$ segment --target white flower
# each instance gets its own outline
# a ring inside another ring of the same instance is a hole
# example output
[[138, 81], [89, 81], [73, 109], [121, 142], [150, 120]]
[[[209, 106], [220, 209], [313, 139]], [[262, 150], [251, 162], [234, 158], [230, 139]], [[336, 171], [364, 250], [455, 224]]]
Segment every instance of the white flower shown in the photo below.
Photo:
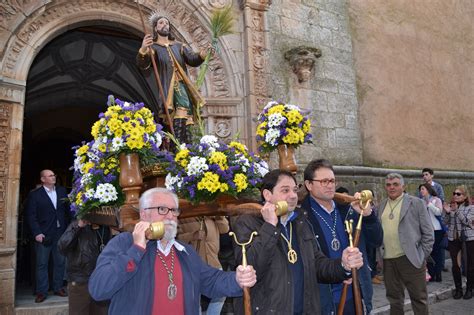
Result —
[[111, 150], [112, 152], [116, 152], [120, 150], [123, 147], [124, 143], [122, 138], [120, 137], [116, 137], [112, 139], [112, 145]]
[[123, 107], [124, 108], [128, 108], [132, 105], [128, 102], [124, 102]]
[[273, 106], [276, 105], [280, 104], [279, 103], [275, 101], [272, 101], [268, 102], [264, 108], [264, 110], [268, 109]]
[[265, 136], [265, 142], [266, 142], [274, 146], [277, 145], [277, 139], [278, 139], [280, 135], [280, 131], [277, 129], [273, 128], [269, 128]]
[[285, 107], [288, 111], [295, 110], [300, 111], [300, 108], [296, 105], [290, 104], [286, 104]]
[[92, 189], [87, 189], [85, 193], [85, 196], [90, 199], [91, 198], [93, 198], [95, 193], [94, 189], [90, 188]]
[[81, 156], [80, 158], [79, 156], [75, 158], [74, 163], [74, 170], [77, 171], [81, 170], [83, 166], [83, 163], [81, 161]]
[[268, 120], [268, 125], [270, 128], [273, 127], [277, 127], [283, 122], [285, 118], [279, 113], [277, 113], [269, 115]]
[[99, 184], [94, 195], [94, 198], [98, 199], [101, 203], [106, 203], [117, 200], [117, 192], [115, 188], [112, 184], [106, 183], [104, 184]]
[[209, 169], [209, 167], [206, 163], [206, 159], [202, 157], [199, 157], [195, 156], [191, 158], [186, 170], [188, 176], [194, 175], [198, 175]]
[[99, 157], [98, 156], [95, 152], [89, 151], [87, 153], [88, 158], [92, 161], [97, 161], [95, 162], [99, 161]]
[[250, 164], [248, 159], [243, 155], [239, 155], [237, 160], [237, 164], [241, 166], [243, 172], [247, 172], [247, 168], [250, 167]]
[[156, 147], [160, 147], [162, 143], [162, 137], [160, 133], [158, 132], [157, 131], [154, 135], [154, 136], [156, 140]]
[[92, 174], [88, 173], [87, 174], [83, 174], [83, 176], [82, 176], [80, 181], [82, 186], [86, 186], [87, 184], [91, 183], [92, 179]]
[[261, 177], [265, 176], [269, 171], [269, 167], [266, 161], [262, 160], [261, 159], [260, 163], [255, 163], [256, 169], [258, 173], [259, 173]]
[[183, 181], [181, 177], [177, 176], [173, 176], [169, 173], [168, 173], [165, 179], [165, 187], [170, 190], [176, 191], [176, 188], [180, 189], [182, 186]]
[[217, 148], [219, 147], [218, 138], [212, 135], [206, 135], [202, 137], [200, 141], [201, 144], [206, 144], [210, 147], [213, 148]]

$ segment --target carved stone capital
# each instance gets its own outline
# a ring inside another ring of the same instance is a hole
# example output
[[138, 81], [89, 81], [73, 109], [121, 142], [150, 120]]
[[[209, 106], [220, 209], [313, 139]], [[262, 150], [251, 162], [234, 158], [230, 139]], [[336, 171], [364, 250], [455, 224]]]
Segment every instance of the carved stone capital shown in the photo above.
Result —
[[315, 62], [317, 58], [321, 57], [322, 54], [320, 49], [316, 48], [303, 46], [298, 46], [300, 47], [293, 48], [284, 53], [285, 59], [289, 61], [290, 65], [297, 76], [300, 83], [308, 81], [310, 77]]
[[240, 5], [243, 10], [246, 7], [248, 7], [254, 10], [263, 11], [267, 11], [272, 3], [272, 0], [240, 0]]

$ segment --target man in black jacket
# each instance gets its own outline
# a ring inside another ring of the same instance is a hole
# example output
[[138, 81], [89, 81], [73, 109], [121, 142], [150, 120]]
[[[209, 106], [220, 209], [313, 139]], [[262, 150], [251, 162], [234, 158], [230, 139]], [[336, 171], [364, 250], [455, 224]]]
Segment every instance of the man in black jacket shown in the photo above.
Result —
[[35, 303], [41, 303], [46, 299], [49, 288], [48, 271], [48, 265], [51, 252], [54, 264], [53, 273], [53, 289], [55, 294], [63, 297], [68, 296], [63, 286], [65, 259], [57, 250], [57, 242], [67, 226], [69, 217], [69, 206], [67, 202], [67, 193], [64, 187], [56, 186], [56, 175], [50, 170], [44, 169], [40, 174], [42, 186], [30, 192], [27, 199], [26, 212], [26, 218], [30, 229], [35, 241], [36, 265], [36, 296]]
[[[363, 265], [361, 252], [356, 248], [345, 248], [341, 259], [329, 259], [319, 250], [314, 234], [307, 220], [307, 214], [299, 210], [294, 211], [297, 204], [297, 181], [291, 173], [281, 170], [273, 170], [264, 177], [261, 189], [261, 193], [265, 203], [261, 211], [262, 217], [244, 215], [237, 218], [232, 226], [240, 242], [246, 242], [254, 230], [259, 233], [246, 248], [248, 263], [255, 267], [258, 279], [257, 283], [251, 290], [252, 313], [257, 314], [321, 314], [318, 282], [337, 283], [349, 278], [351, 268], [359, 268]], [[289, 213], [279, 218], [275, 215], [275, 204], [279, 201], [287, 201]], [[242, 258], [241, 247], [236, 246], [236, 256], [239, 262]], [[236, 314], [242, 314], [241, 301], [236, 301]]]
[[88, 283], [90, 276], [95, 268], [98, 257], [100, 253], [110, 238], [110, 229], [105, 226], [92, 227], [90, 223], [84, 220], [80, 219], [72, 222], [59, 240], [58, 245], [59, 251], [67, 257], [67, 271], [69, 298], [69, 315], [83, 315], [92, 314], [96, 315], [107, 314], [108, 308], [108, 303], [94, 301], [91, 297], [88, 290]]

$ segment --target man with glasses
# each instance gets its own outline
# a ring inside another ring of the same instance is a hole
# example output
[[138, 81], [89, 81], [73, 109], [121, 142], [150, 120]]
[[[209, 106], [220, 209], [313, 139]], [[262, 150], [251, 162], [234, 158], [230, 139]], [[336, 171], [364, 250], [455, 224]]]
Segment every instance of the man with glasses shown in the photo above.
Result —
[[[304, 180], [305, 186], [309, 193], [302, 203], [302, 207], [307, 213], [314, 232], [323, 253], [330, 258], [340, 258], [343, 253], [343, 249], [349, 246], [349, 239], [344, 227], [344, 220], [353, 220], [355, 229], [361, 210], [357, 202], [352, 203], [350, 207], [338, 207], [333, 200], [336, 189], [336, 181], [332, 164], [328, 160], [318, 159], [310, 162], [304, 170]], [[366, 246], [370, 246], [376, 248], [382, 245], [383, 234], [380, 222], [371, 208], [363, 212], [362, 231], [358, 247], [364, 258], [364, 265], [358, 272], [361, 290], [367, 312], [371, 313], [373, 291]], [[322, 310], [322, 314], [329, 314], [336, 311], [340, 300], [343, 285], [342, 281], [332, 285], [320, 284], [320, 291], [321, 301], [325, 302]], [[344, 314], [355, 314], [352, 286], [357, 284], [352, 284], [348, 289]]]
[[[308, 223], [306, 213], [296, 208], [298, 200], [297, 196], [298, 188], [295, 177], [289, 171], [279, 170], [273, 170], [266, 174], [263, 179], [261, 189], [261, 194], [264, 204], [261, 210], [261, 217], [252, 215], [243, 215], [239, 217], [231, 224], [240, 242], [246, 242], [250, 239], [252, 232], [258, 232], [246, 249], [247, 261], [255, 267], [259, 281], [251, 290], [252, 312], [260, 314], [329, 314], [322, 311], [321, 305], [325, 301], [320, 301], [318, 282], [337, 283], [349, 278], [351, 268], [361, 268], [363, 261], [362, 256], [358, 248], [345, 248], [341, 256], [336, 259], [329, 259], [319, 250], [312, 229]], [[275, 204], [280, 201], [286, 201], [288, 205], [288, 213], [278, 218], [275, 211]], [[237, 301], [234, 305], [235, 314], [243, 314], [241, 301]], [[238, 262], [242, 260], [242, 251], [239, 245], [235, 249]]]
[[45, 169], [40, 172], [40, 178], [42, 185], [29, 193], [25, 210], [26, 214], [26, 218], [32, 234], [35, 240], [36, 266], [36, 294], [35, 303], [42, 303], [47, 297], [49, 289], [49, 284], [48, 267], [50, 254], [52, 253], [53, 263], [53, 288], [54, 294], [62, 297], [66, 297], [67, 293], [63, 287], [65, 262], [64, 256], [59, 253], [57, 245], [59, 239], [68, 225], [70, 210], [67, 201], [67, 193], [64, 187], [56, 186], [56, 176], [51, 170]]
[[428, 314], [426, 276], [426, 261], [432, 250], [434, 242], [434, 235], [433, 226], [424, 202], [420, 199], [404, 193], [405, 186], [403, 176], [397, 173], [391, 173], [386, 176], [385, 187], [388, 197], [380, 203], [379, 215], [384, 232], [384, 241], [383, 268], [387, 299], [390, 304], [390, 314], [404, 314], [404, 291], [406, 286], [410, 297], [414, 314]]
[[[89, 290], [93, 298], [98, 301], [111, 299], [109, 314], [199, 314], [201, 293], [209, 297], [236, 296], [242, 295], [242, 287], [252, 287], [256, 282], [256, 275], [252, 266], [239, 266], [235, 272], [227, 272], [211, 267], [204, 263], [193, 248], [189, 245], [181, 243], [175, 240], [180, 211], [178, 207], [178, 198], [174, 193], [164, 188], [154, 188], [147, 191], [141, 196], [139, 204], [140, 212], [140, 221], [136, 224], [132, 233], [126, 232], [120, 234], [111, 240], [104, 249], [98, 259], [96, 268], [89, 281]], [[162, 221], [165, 227], [165, 232], [163, 238], [157, 241], [146, 240], [145, 233], [151, 222]]]

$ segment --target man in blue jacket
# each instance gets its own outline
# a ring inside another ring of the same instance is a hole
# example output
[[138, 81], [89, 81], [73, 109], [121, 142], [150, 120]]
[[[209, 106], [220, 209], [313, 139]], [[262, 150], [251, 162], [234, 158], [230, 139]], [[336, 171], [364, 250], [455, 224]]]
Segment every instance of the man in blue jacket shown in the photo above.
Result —
[[[304, 172], [304, 178], [305, 186], [309, 193], [302, 203], [302, 208], [308, 212], [310, 221], [323, 253], [330, 258], [341, 258], [342, 250], [350, 244], [344, 226], [344, 220], [353, 220], [355, 230], [361, 211], [356, 201], [349, 207], [338, 207], [333, 200], [336, 187], [336, 182], [332, 164], [328, 160], [320, 159], [311, 161], [307, 166]], [[358, 272], [359, 278], [359, 284], [351, 284], [360, 286], [367, 313], [371, 313], [373, 291], [367, 253], [366, 246], [379, 247], [383, 241], [383, 232], [381, 224], [376, 215], [370, 209], [363, 212], [362, 230], [358, 248], [363, 253], [364, 264]], [[329, 285], [321, 284], [320, 292], [321, 300], [326, 302], [323, 306], [322, 314], [330, 314], [337, 309], [343, 287], [343, 283]], [[351, 314], [355, 313], [351, 287], [349, 287], [344, 310], [344, 314]]]
[[46, 169], [40, 172], [40, 178], [43, 185], [29, 193], [27, 200], [26, 210], [26, 217], [31, 232], [35, 239], [36, 267], [36, 296], [35, 303], [41, 303], [46, 299], [49, 288], [48, 273], [48, 264], [51, 252], [54, 264], [53, 273], [53, 290], [56, 295], [65, 297], [67, 294], [63, 287], [65, 259], [59, 252], [57, 246], [58, 241], [68, 225], [69, 215], [69, 207], [67, 201], [67, 193], [64, 187], [56, 186], [56, 175], [50, 170]]
[[[137, 223], [132, 233], [127, 232], [122, 233], [111, 240], [100, 255], [96, 267], [89, 281], [89, 290], [93, 298], [97, 301], [111, 299], [109, 314], [199, 314], [201, 293], [211, 298], [229, 296], [242, 296], [242, 287], [252, 287], [256, 282], [256, 274], [252, 266], [239, 266], [235, 272], [227, 272], [211, 267], [204, 263], [200, 257], [190, 245], [182, 244], [175, 240], [177, 229], [177, 218], [180, 213], [177, 196], [172, 192], [164, 188], [154, 188], [145, 192], [140, 199], [140, 217], [141, 221]], [[165, 233], [162, 239], [158, 241], [150, 241], [145, 238], [145, 231], [149, 228], [150, 222], [162, 221], [165, 225]]]

